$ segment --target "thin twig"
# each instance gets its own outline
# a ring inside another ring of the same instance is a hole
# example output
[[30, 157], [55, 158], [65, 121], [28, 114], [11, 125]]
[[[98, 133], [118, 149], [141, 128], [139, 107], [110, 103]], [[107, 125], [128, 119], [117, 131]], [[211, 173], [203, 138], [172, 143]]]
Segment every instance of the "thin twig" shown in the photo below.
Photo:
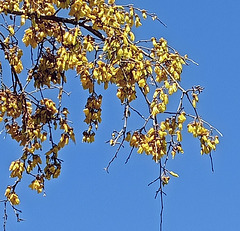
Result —
[[122, 143], [120, 143], [114, 156], [113, 157], [109, 162], [107, 166], [107, 167], [104, 168], [104, 169], [108, 174], [109, 172], [109, 168], [112, 162], [116, 159], [121, 148], [123, 144], [124, 140], [123, 138], [121, 142]]
[[161, 160], [160, 159], [159, 166], [159, 172], [160, 178], [159, 183], [159, 187], [161, 191], [160, 192], [160, 203], [161, 207], [160, 214], [160, 231], [162, 231], [163, 217], [163, 211], [164, 207], [163, 202], [163, 195], [162, 186], [162, 182], [161, 178], [162, 172]]
[[211, 168], [212, 172], [214, 172], [214, 168], [212, 155], [210, 152], [209, 156], [210, 158]]
[[129, 155], [128, 156], [125, 162], [125, 164], [127, 164], [131, 156], [134, 149], [134, 147], [132, 147], [132, 148]]

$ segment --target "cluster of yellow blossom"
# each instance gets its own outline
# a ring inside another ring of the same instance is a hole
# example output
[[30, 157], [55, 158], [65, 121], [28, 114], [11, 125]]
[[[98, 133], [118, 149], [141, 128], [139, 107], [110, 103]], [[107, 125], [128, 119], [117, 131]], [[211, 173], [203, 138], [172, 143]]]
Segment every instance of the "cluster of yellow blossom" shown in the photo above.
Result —
[[144, 152], [148, 155], [152, 155], [154, 160], [157, 162], [165, 155], [167, 154], [167, 135], [173, 136], [171, 140], [175, 137], [176, 142], [172, 142], [172, 152], [171, 152], [173, 159], [177, 152], [184, 153], [180, 143], [182, 140], [182, 133], [181, 135], [182, 126], [186, 119], [184, 111], [177, 116], [178, 117], [174, 116], [170, 118], [166, 118], [166, 120], [161, 122], [159, 126], [150, 128], [146, 134], [138, 131], [135, 131], [132, 136], [130, 132], [127, 133], [125, 140], [131, 144], [129, 145], [135, 148], [138, 148], [138, 153], [142, 153]]
[[[186, 64], [186, 63], [183, 57], [182, 57], [177, 53], [171, 53], [168, 48], [167, 42], [166, 40], [162, 38], [158, 40], [157, 42], [155, 38], [152, 38], [152, 42], [154, 47], [151, 52], [150, 56], [158, 62], [155, 67], [154, 70], [156, 74], [156, 82], [160, 82], [164, 81], [165, 88], [167, 88], [169, 92], [170, 95], [177, 91], [177, 83], [181, 80], [180, 76], [182, 72], [182, 65]], [[168, 76], [170, 76], [170, 78], [168, 81]]]
[[49, 87], [51, 86], [51, 83], [56, 84], [60, 84], [62, 80], [65, 82], [66, 82], [66, 80], [63, 72], [61, 72], [53, 67], [57, 66], [56, 65], [56, 57], [49, 52], [45, 55], [46, 54], [42, 55], [42, 56], [39, 62], [38, 68], [29, 76], [28, 81], [30, 81], [30, 78], [34, 77], [34, 87], [39, 88], [44, 86], [45, 85]]
[[171, 60], [171, 62], [169, 66], [168, 67], [168, 71], [175, 80], [180, 81], [180, 76], [182, 72], [182, 65], [185, 64], [186, 64], [184, 60], [177, 54], [170, 54], [169, 56], [169, 60]]
[[167, 70], [163, 69], [159, 64], [155, 66], [154, 71], [156, 75], [155, 80], [156, 78], [156, 82], [160, 82], [164, 81], [167, 82], [168, 76], [166, 71]]
[[[34, 13], [39, 16], [40, 15], [53, 15], [56, 11], [53, 5], [53, 3], [57, 4], [57, 2], [61, 2], [62, 1], [50, 0], [46, 1], [38, 0], [25, 0], [22, 5], [22, 0], [16, 0], [12, 1], [8, 0], [5, 2], [15, 2], [16, 5], [15, 10], [18, 10], [19, 12], [19, 4], [21, 7], [21, 9], [25, 14], [30, 13]], [[6, 5], [8, 5], [7, 3]]]
[[[8, 124], [5, 125], [5, 128], [8, 134], [10, 134], [12, 139], [14, 139], [18, 142], [23, 141], [24, 145], [25, 143], [24, 136], [25, 135], [21, 134], [20, 130], [20, 126], [15, 122], [11, 124], [6, 123]], [[23, 142], [19, 143], [22, 144], [22, 143]]]
[[62, 133], [61, 136], [58, 146], [61, 148], [62, 148], [69, 143], [69, 135], [66, 133]]
[[44, 180], [43, 175], [40, 176], [38, 175], [35, 180], [33, 180], [29, 186], [32, 190], [35, 190], [39, 193], [41, 193], [44, 188]]
[[20, 179], [22, 178], [22, 175], [25, 169], [24, 166], [24, 162], [22, 162], [19, 160], [15, 161], [13, 161], [10, 166], [9, 169], [10, 172], [11, 170], [11, 174], [10, 175], [12, 178], [17, 177]]
[[90, 52], [94, 50], [94, 38], [92, 36], [89, 35], [85, 36], [83, 42], [82, 41], [83, 47], [85, 50]]
[[44, 177], [49, 180], [52, 178], [50, 177], [56, 178], [60, 175], [61, 169], [61, 164], [59, 163], [52, 164], [48, 163], [44, 169], [45, 176]]
[[166, 131], [161, 129], [157, 130], [152, 127], [149, 130], [145, 135], [137, 131], [135, 131], [130, 139], [130, 146], [137, 148], [139, 148], [137, 152], [141, 154], [141, 153], [145, 152], [148, 155], [152, 155], [154, 160], [157, 162], [161, 159], [161, 157], [165, 155], [167, 151], [167, 144], [166, 139], [167, 133]]
[[113, 82], [113, 75], [114, 77], [116, 73], [116, 69], [112, 66], [100, 60], [96, 62], [98, 66], [94, 68], [93, 73], [93, 78], [96, 79], [98, 84], [104, 83], [104, 89], [106, 89], [108, 88], [108, 84], [110, 81]]
[[40, 122], [44, 124], [46, 123], [58, 113], [58, 111], [54, 102], [50, 99], [45, 98], [41, 100], [40, 103], [42, 106], [37, 109], [35, 115], [34, 114], [33, 119], [37, 122], [35, 123], [40, 123]]
[[[85, 17], [91, 14], [92, 10], [89, 5], [88, 5], [86, 1], [78, 0], [76, 0], [71, 6], [71, 8], [69, 14], [70, 16], [74, 16], [75, 17], [77, 21], [81, 18]], [[105, 2], [101, 0], [100, 0], [99, 2]], [[94, 2], [92, 1], [91, 1], [92, 3]]]
[[160, 129], [164, 131], [166, 130], [169, 133], [167, 134], [174, 135], [178, 125], [176, 121], [176, 117], [174, 116], [170, 118], [168, 118], [164, 121], [162, 121], [160, 125]]
[[31, 27], [27, 29], [26, 28], [24, 36], [22, 40], [25, 44], [27, 46], [31, 45], [34, 48], [36, 48], [39, 42], [41, 42], [43, 39], [44, 32], [42, 35], [41, 33], [41, 32], [38, 34], [40, 35], [41, 34], [41, 35], [42, 36], [38, 36], [37, 32], [36, 34], [36, 29], [33, 27]]
[[57, 7], [65, 9], [66, 8], [68, 8], [71, 2], [71, 0], [66, 0], [62, 1], [64, 0], [60, 1], [58, 0], [57, 1], [53, 1], [56, 3]]
[[79, 28], [74, 28], [76, 29], [72, 29], [69, 33], [69, 31], [62, 32], [65, 36], [61, 37], [59, 43], [63, 43], [62, 44], [57, 51], [56, 59], [57, 61], [57, 69], [62, 72], [63, 71], [67, 71], [67, 70], [76, 68], [77, 73], [81, 75], [84, 73], [88, 76], [89, 72], [87, 74], [87, 70], [93, 65], [88, 62], [86, 55], [88, 47], [89, 46], [84, 47], [82, 43], [81, 36], [81, 32]]
[[89, 70], [91, 66], [92, 68], [92, 65], [87, 63], [85, 61], [81, 62], [82, 64], [83, 65], [78, 65], [77, 68], [77, 72], [80, 76], [83, 89], [88, 89], [89, 91], [89, 93], [93, 93], [94, 89], [94, 82], [92, 78], [91, 77], [90, 72]]
[[[64, 130], [64, 133], [61, 134], [61, 137], [59, 142], [57, 146], [59, 150], [69, 143], [69, 139], [71, 139], [75, 144], [75, 135], [73, 131], [73, 128], [68, 125], [70, 124], [67, 124], [67, 119], [65, 116], [65, 119], [60, 119], [59, 125], [60, 123], [60, 129]], [[63, 112], [61, 113], [64, 113], [64, 109]]]
[[178, 153], [184, 153], [184, 151], [183, 150], [180, 142], [179, 142], [174, 145], [173, 146], [171, 153], [173, 160], [175, 157], [177, 152]]
[[[31, 46], [34, 48], [36, 48], [39, 43], [40, 43], [48, 36], [52, 37], [52, 36], [56, 38], [57, 41], [61, 41], [64, 42], [63, 39], [64, 38], [66, 39], [66, 35], [65, 37], [61, 37], [63, 32], [59, 26], [59, 24], [53, 21], [47, 20], [41, 20], [38, 18], [33, 16], [31, 19], [32, 26], [25, 30], [25, 33], [22, 40], [26, 46]], [[26, 20], [25, 19], [24, 15], [22, 15], [22, 19]]]
[[160, 113], [164, 112], [166, 110], [166, 106], [168, 103], [168, 96], [164, 91], [163, 89], [156, 89], [153, 96], [153, 100], [150, 106], [152, 112], [150, 113], [154, 116], [155, 116]]
[[[61, 136], [58, 145], [56, 145], [46, 153], [46, 166], [44, 169], [44, 173], [38, 180], [38, 178], [31, 183], [29, 187], [36, 190], [40, 193], [43, 189], [44, 179], [56, 178], [59, 176], [61, 168], [61, 163], [57, 157], [57, 152], [68, 143], [69, 138], [75, 141], [73, 130], [67, 123], [67, 118], [68, 112], [67, 108], [63, 108], [60, 114], [55, 104], [52, 100], [45, 98], [39, 101], [39, 103], [33, 115], [32, 112], [33, 110], [32, 103], [26, 100], [24, 94], [19, 95], [7, 89], [0, 91], [0, 104], [1, 122], [4, 118], [6, 132], [21, 145], [24, 146], [24, 151], [21, 159], [12, 162], [9, 169], [11, 172], [10, 176], [21, 179], [24, 171], [31, 174], [35, 167], [38, 166], [38, 172], [41, 167], [42, 161], [40, 156], [35, 154], [35, 150], [38, 150], [42, 148], [42, 144], [47, 138], [47, 132], [43, 130], [43, 126], [53, 120], [55, 125], [58, 119], [59, 121], [60, 129], [64, 129], [64, 133]], [[9, 186], [6, 191], [6, 196], [13, 205], [19, 204], [19, 200], [17, 194], [11, 191]], [[23, 115], [22, 126], [14, 120]]]
[[[113, 79], [113, 81], [118, 87], [117, 94], [117, 96], [123, 103], [126, 98], [129, 103], [137, 98], [136, 93], [136, 84], [140, 87], [145, 95], [147, 95], [148, 94], [150, 90], [149, 86], [147, 82], [147, 78], [152, 74], [152, 70], [150, 61], [149, 60], [125, 63], [125, 62], [126, 61], [122, 60], [123, 63], [121, 67], [116, 69], [116, 73]], [[139, 55], [139, 54], [143, 54], [135, 50], [134, 49], [132, 55], [131, 59], [138, 59]]]
[[91, 131], [93, 130], [87, 131], [85, 130], [83, 133], [83, 137], [82, 141], [84, 142], [91, 143], [95, 141], [95, 132]]
[[14, 139], [18, 142], [21, 141], [19, 145], [23, 145], [26, 143], [23, 141], [26, 134], [20, 132], [20, 127], [16, 121], [15, 123], [15, 119], [16, 119], [22, 115], [25, 115], [27, 118], [27, 115], [31, 114], [31, 104], [30, 102], [25, 100], [25, 98], [24, 94], [18, 94], [7, 89], [3, 90], [4, 89], [0, 90], [0, 123], [4, 118], [5, 128], [6, 130], [11, 136]]
[[186, 114], [183, 110], [183, 112], [181, 112], [181, 114], [177, 117], [178, 127], [181, 131], [183, 127], [183, 124], [186, 120]]
[[5, 54], [5, 60], [6, 58], [9, 62], [9, 63], [14, 70], [17, 74], [21, 73], [23, 69], [23, 67], [21, 59], [22, 55], [23, 55], [23, 51], [16, 46], [10, 46], [10, 37], [11, 36], [13, 36], [14, 32], [13, 26], [12, 28], [11, 26], [9, 27], [10, 35], [4, 40], [5, 48], [4, 52]]
[[40, 156], [35, 154], [32, 155], [32, 160], [28, 159], [28, 165], [26, 170], [29, 174], [38, 164], [42, 164], [42, 161]]
[[192, 104], [195, 109], [196, 107], [196, 103], [197, 103], [199, 99], [198, 98], [198, 94], [194, 93], [192, 93]]
[[17, 118], [21, 115], [24, 106], [22, 102], [22, 98], [21, 95], [18, 95], [13, 93], [8, 89], [4, 90], [1, 90], [0, 93], [0, 121], [2, 121], [5, 114], [13, 118]]
[[3, 0], [5, 1], [0, 1], [0, 13], [3, 12], [4, 12], [6, 15], [8, 10], [12, 11], [16, 10], [17, 11], [19, 10], [19, 6], [20, 0]]
[[166, 131], [171, 137], [172, 135], [172, 141], [174, 136], [175, 138], [176, 136], [176, 144], [175, 142], [171, 144], [172, 148], [171, 154], [173, 158], [175, 157], [176, 153], [183, 153], [183, 151], [182, 147], [180, 143], [182, 140], [182, 135], [181, 131], [184, 123], [186, 119], [185, 114], [185, 112], [183, 112], [179, 114], [177, 118], [175, 116], [170, 118], [168, 118], [164, 121], [161, 122], [160, 126], [160, 130]]
[[219, 142], [218, 136], [212, 136], [209, 130], [204, 127], [202, 122], [193, 121], [195, 122], [188, 124], [188, 132], [192, 133], [194, 137], [198, 137], [200, 139], [201, 147], [201, 154], [209, 154], [211, 151], [216, 149], [216, 146]]
[[67, 108], [63, 108], [62, 112], [61, 112], [64, 116], [64, 118], [61, 118], [59, 122], [60, 126], [60, 129], [64, 130], [65, 133], [69, 134], [70, 138], [74, 141], [74, 137], [73, 128], [70, 126], [69, 125], [67, 122], [67, 116], [68, 112]]
[[169, 57], [169, 50], [167, 45], [167, 41], [163, 38], [160, 38], [159, 41], [156, 41], [156, 38], [153, 37], [151, 38], [154, 49], [151, 50], [151, 52], [150, 56], [155, 59], [156, 59], [161, 63], [162, 63], [168, 59]]
[[94, 138], [95, 134], [92, 130], [93, 125], [94, 126], [96, 130], [98, 127], [98, 123], [102, 122], [101, 121], [101, 111], [102, 97], [100, 94], [99, 96], [95, 95], [91, 95], [88, 99], [84, 110], [85, 118], [84, 122], [88, 124], [89, 126], [88, 130], [83, 132], [83, 142], [87, 142], [90, 143], [94, 141]]
[[17, 205], [21, 202], [20, 201], [17, 194], [14, 192], [12, 187], [10, 186], [8, 186], [5, 192], [5, 195], [12, 205]]
[[119, 86], [117, 92], [117, 97], [121, 100], [122, 104], [126, 98], [129, 102], [137, 98], [136, 97], [135, 82], [134, 80], [130, 74], [131, 73], [126, 73], [124, 69], [119, 68], [116, 73], [116, 76], [117, 86]]

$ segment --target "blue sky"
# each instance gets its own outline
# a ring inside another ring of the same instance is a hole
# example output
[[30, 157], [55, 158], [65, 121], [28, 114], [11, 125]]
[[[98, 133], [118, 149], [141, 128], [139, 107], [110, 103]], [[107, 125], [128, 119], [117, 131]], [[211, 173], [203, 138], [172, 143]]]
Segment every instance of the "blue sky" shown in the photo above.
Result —
[[[184, 68], [182, 79], [187, 86], [200, 85], [206, 89], [200, 96], [200, 101], [198, 105], [199, 114], [224, 134], [216, 151], [213, 154], [215, 172], [212, 174], [209, 156], [201, 156], [198, 140], [192, 138], [189, 134], [185, 134], [184, 149], [185, 153], [169, 163], [169, 167], [180, 175], [180, 178], [174, 179], [164, 188], [167, 195], [164, 199], [164, 231], [210, 231], [240, 230], [239, 213], [240, 174], [239, 170], [240, 156], [238, 144], [239, 140], [239, 112], [240, 104], [238, 95], [240, 83], [239, 72], [239, 43], [240, 1], [228, 1], [218, 0], [206, 1], [175, 0], [169, 1], [155, 0], [147, 1], [139, 0], [131, 1], [117, 0], [118, 4], [133, 3], [140, 8], [146, 9], [157, 14], [162, 21], [167, 24], [167, 28], [156, 22], [150, 20], [144, 21], [144, 26], [136, 31], [136, 38], [165, 37], [169, 44], [178, 50], [182, 55], [186, 54], [200, 65], [191, 65]], [[61, 151], [61, 156], [64, 160], [62, 172], [59, 178], [46, 183], [46, 198], [28, 189], [28, 178], [17, 187], [21, 202], [19, 207], [23, 212], [22, 216], [26, 221], [19, 223], [15, 222], [15, 216], [9, 207], [8, 231], [19, 230], [51, 230], [118, 231], [122, 230], [131, 231], [159, 230], [159, 218], [160, 204], [159, 199], [154, 199], [157, 184], [147, 187], [148, 183], [158, 176], [158, 166], [147, 156], [138, 154], [134, 152], [128, 164], [124, 164], [129, 152], [128, 148], [124, 149], [112, 165], [108, 175], [103, 169], [111, 158], [115, 150], [104, 142], [109, 139], [113, 129], [121, 129], [122, 109], [115, 96], [115, 89], [104, 94], [102, 122], [99, 127], [95, 144], [82, 144], [81, 139], [81, 132], [87, 127], [83, 122], [83, 110], [87, 93], [82, 91], [78, 79], [71, 78], [69, 89], [73, 94], [64, 102], [72, 108], [70, 115], [75, 127], [77, 138], [77, 145], [71, 144]], [[20, 156], [21, 150], [9, 137], [0, 136], [2, 158], [0, 164], [0, 195], [4, 194], [6, 185], [12, 183], [8, 170], [9, 164]], [[3, 205], [0, 203], [0, 218], [3, 213]]]

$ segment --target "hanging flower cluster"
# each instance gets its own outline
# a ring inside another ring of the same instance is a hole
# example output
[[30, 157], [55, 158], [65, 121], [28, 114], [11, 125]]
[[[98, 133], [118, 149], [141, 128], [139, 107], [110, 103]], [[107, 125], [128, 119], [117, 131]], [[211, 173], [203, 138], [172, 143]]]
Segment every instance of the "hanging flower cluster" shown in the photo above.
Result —
[[84, 131], [83, 134], [83, 142], [87, 142], [90, 143], [94, 142], [94, 138], [95, 134], [92, 129], [93, 129], [93, 125], [96, 130], [98, 127], [98, 125], [101, 121], [101, 111], [102, 97], [100, 94], [99, 96], [91, 95], [88, 99], [84, 111], [83, 109], [86, 118], [85, 118], [84, 122], [89, 125], [89, 126], [88, 130]]

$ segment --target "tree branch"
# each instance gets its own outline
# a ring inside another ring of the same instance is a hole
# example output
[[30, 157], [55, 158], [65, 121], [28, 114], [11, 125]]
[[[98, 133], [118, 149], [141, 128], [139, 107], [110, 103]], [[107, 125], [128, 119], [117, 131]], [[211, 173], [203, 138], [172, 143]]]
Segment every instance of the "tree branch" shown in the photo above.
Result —
[[78, 25], [83, 28], [90, 32], [96, 36], [103, 41], [105, 40], [105, 38], [102, 33], [92, 28], [93, 27], [89, 25], [84, 22], [80, 22], [78, 21], [74, 18], [66, 18], [60, 17], [53, 15], [42, 15], [38, 16], [37, 13], [29, 13], [25, 14], [24, 12], [20, 11], [13, 11], [7, 10], [7, 13], [20, 16], [23, 15], [27, 15], [29, 19], [33, 18], [33, 17], [41, 20], [51, 20], [55, 22], [59, 22], [66, 23], [74, 25]]

